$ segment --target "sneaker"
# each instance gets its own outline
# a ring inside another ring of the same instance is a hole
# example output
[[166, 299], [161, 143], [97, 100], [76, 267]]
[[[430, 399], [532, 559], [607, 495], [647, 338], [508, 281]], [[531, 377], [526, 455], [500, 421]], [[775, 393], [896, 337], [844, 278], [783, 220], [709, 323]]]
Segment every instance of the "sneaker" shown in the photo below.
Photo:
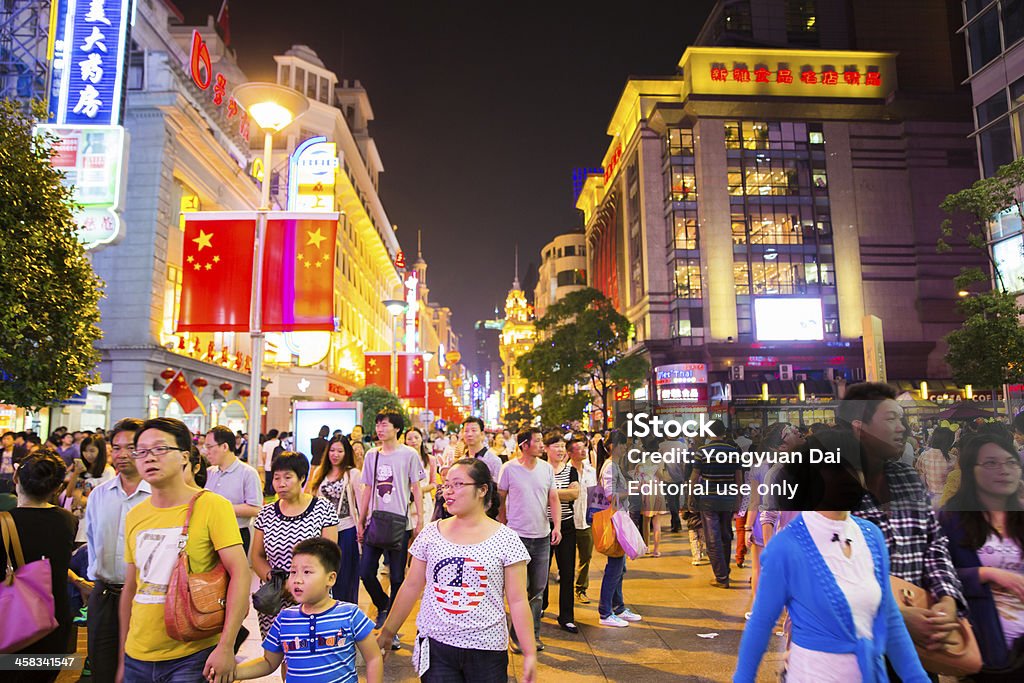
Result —
[[616, 615], [610, 615], [609, 617], [600, 619], [598, 624], [611, 627], [625, 627], [629, 626], [629, 622]]
[[727, 589], [731, 588], [729, 582], [719, 582], [716, 578], [710, 581], [709, 585], [716, 588]]
[[590, 604], [591, 601], [585, 592], [576, 592], [576, 600], [582, 604]]
[[77, 615], [73, 619], [73, 624], [78, 625], [85, 625], [87, 622], [87, 607], [82, 607]]
[[91, 677], [91, 663], [88, 657], [86, 657], [81, 674], [81, 677], [85, 678], [87, 677]]
[[378, 612], [377, 618], [375, 622], [375, 630], [380, 630], [383, 626], [389, 614], [389, 610], [384, 609]]
[[744, 620], [749, 621], [752, 615], [752, 612], [745, 612], [744, 616]]
[[628, 622], [640, 622], [642, 619], [642, 617], [628, 609], [626, 609], [617, 615], [619, 618]]
[[401, 649], [401, 644], [399, 635], [395, 635], [392, 640], [391, 649], [396, 651]]

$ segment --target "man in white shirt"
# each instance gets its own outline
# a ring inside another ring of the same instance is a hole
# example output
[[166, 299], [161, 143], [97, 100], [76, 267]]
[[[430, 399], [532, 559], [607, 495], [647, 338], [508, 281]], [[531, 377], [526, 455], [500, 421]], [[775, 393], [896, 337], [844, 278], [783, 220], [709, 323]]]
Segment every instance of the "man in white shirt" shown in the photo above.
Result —
[[264, 496], [272, 496], [275, 492], [273, 488], [271, 469], [274, 451], [281, 445], [280, 439], [278, 437], [279, 431], [273, 428], [268, 434], [267, 439], [263, 444], [261, 448], [262, 454], [262, 462], [264, 473]]
[[579, 566], [575, 587], [576, 599], [583, 604], [589, 604], [590, 600], [586, 593], [589, 587], [589, 566], [593, 552], [593, 539], [591, 527], [586, 518], [588, 495], [589, 489], [597, 485], [597, 472], [589, 461], [587, 441], [582, 437], [573, 437], [568, 446], [568, 453], [573, 467], [577, 470], [580, 486], [580, 492], [573, 504], [573, 512], [576, 531], [576, 542]]
[[208, 472], [205, 488], [226, 498], [232, 503], [241, 535], [244, 552], [248, 555], [250, 542], [250, 522], [260, 511], [263, 501], [259, 476], [256, 470], [239, 461], [235, 451], [235, 436], [228, 427], [216, 426], [206, 434], [201, 449], [213, 467]]
[[[545, 451], [541, 429], [527, 428], [519, 433], [519, 457], [502, 465], [498, 481], [498, 489], [501, 503], [498, 520], [517, 533], [529, 552], [531, 559], [527, 566], [528, 591], [533, 618], [538, 652], [545, 647], [539, 638], [543, 595], [549, 572], [551, 546], [561, 542], [561, 509], [552, 466], [539, 457]], [[511, 634], [513, 653], [521, 653], [513, 627]], [[547, 514], [550, 509], [550, 522]]]
[[487, 466], [493, 478], [497, 481], [503, 463], [499, 457], [488, 447], [484, 430], [484, 424], [480, 417], [470, 416], [463, 423], [463, 440], [467, 448], [465, 456], [482, 460]]

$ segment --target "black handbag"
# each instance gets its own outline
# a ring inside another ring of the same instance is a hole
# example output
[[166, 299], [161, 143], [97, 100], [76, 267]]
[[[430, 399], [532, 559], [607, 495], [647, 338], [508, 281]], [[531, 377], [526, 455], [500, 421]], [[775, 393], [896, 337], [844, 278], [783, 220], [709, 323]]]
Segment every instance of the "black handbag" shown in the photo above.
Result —
[[[408, 502], [405, 515], [374, 509], [377, 493], [375, 489], [371, 493], [371, 515], [364, 534], [364, 544], [383, 550], [395, 550], [403, 548], [407, 529], [408, 507]], [[377, 468], [379, 463], [380, 451], [376, 450], [375, 454], [374, 471], [371, 486], [376, 487], [377, 477]]]
[[283, 607], [286, 583], [289, 575], [287, 571], [279, 569], [272, 569], [269, 580], [258, 589], [252, 596], [253, 607], [259, 612], [269, 616], [276, 616]]

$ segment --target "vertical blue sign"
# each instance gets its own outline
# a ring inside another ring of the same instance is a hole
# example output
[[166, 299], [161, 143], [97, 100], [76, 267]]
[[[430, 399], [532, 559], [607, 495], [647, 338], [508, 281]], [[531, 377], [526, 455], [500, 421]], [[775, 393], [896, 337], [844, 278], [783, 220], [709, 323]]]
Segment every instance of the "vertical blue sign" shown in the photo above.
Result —
[[125, 58], [129, 37], [129, 23], [131, 16], [131, 0], [61, 0], [55, 30], [61, 31], [55, 36], [53, 61], [51, 67], [55, 86], [59, 83], [56, 99], [52, 101], [56, 124], [68, 124], [115, 125], [120, 123]]

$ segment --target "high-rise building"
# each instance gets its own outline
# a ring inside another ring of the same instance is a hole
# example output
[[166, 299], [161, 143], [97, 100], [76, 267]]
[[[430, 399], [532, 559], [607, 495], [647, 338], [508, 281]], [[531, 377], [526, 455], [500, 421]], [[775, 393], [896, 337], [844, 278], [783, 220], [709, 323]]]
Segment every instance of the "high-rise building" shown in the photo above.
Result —
[[545, 315], [547, 308], [569, 293], [583, 288], [587, 285], [585, 236], [581, 230], [558, 235], [541, 250], [541, 264], [539, 270], [538, 282], [534, 291], [534, 304], [535, 316], [539, 319]]
[[[656, 380], [648, 390], [653, 400], [699, 410], [731, 392], [740, 422], [831, 420], [832, 377], [862, 378], [865, 315], [882, 319], [889, 378], [909, 390], [924, 378], [941, 387], [949, 376], [940, 339], [957, 325], [952, 278], [966, 262], [979, 262], [977, 255], [961, 247], [948, 254], [936, 254], [943, 197], [974, 182], [973, 156], [961, 90], [949, 73], [921, 76], [919, 62], [901, 58], [905, 33], [910, 56], [922, 45], [949, 45], [955, 27], [938, 3], [905, 3], [923, 8], [917, 31], [900, 33], [890, 26], [870, 25], [861, 5], [878, 6], [880, 18], [899, 14], [880, 3], [750, 2], [719, 2], [700, 40], [717, 46], [686, 49], [676, 75], [629, 79], [611, 120], [602, 176], [590, 176], [577, 204], [585, 218], [590, 283], [608, 295], [635, 326], [636, 341], [651, 358]], [[934, 61], [937, 73], [954, 70], [955, 55], [947, 49]], [[772, 401], [760, 402], [761, 383], [768, 383]], [[837, 20], [823, 19], [849, 5], [854, 9]], [[839, 43], [859, 49], [805, 49]], [[843, 39], [841, 25], [853, 25], [852, 35]]]

